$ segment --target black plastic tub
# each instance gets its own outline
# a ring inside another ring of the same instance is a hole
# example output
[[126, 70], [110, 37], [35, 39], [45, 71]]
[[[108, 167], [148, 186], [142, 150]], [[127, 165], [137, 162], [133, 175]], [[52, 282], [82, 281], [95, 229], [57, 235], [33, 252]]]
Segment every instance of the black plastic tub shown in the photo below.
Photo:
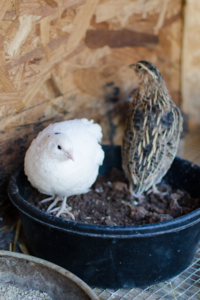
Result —
[[[82, 279], [91, 286], [96, 286], [104, 288], [129, 288], [147, 286], [169, 279], [177, 275], [190, 265], [197, 249], [200, 238], [200, 209], [181, 217], [161, 223], [137, 226], [109, 226], [85, 224], [73, 221], [69, 221], [49, 215], [30, 205], [26, 200], [31, 190], [30, 185], [25, 175], [22, 167], [12, 176], [9, 185], [9, 196], [14, 205], [18, 208], [27, 242], [29, 248], [32, 254], [36, 256], [57, 264], [67, 269]], [[165, 177], [164, 182], [171, 184], [173, 188], [186, 189], [193, 197], [200, 197], [200, 167], [189, 162], [176, 157], [169, 171]], [[100, 169], [100, 173], [106, 173], [113, 167], [121, 168], [121, 150], [120, 146], [104, 146], [105, 156], [104, 164]]]

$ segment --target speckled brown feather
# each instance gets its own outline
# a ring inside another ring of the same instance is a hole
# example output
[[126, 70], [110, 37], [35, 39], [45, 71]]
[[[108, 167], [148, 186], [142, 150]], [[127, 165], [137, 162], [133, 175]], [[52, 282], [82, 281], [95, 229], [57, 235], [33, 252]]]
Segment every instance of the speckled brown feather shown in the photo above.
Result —
[[[125, 133], [123, 141], [122, 156], [122, 162], [125, 173], [129, 180], [132, 191], [137, 195], [141, 195], [143, 191], [147, 191], [152, 185], [159, 183], [169, 168], [176, 154], [182, 128], [182, 117], [179, 109], [173, 101], [167, 90], [161, 75], [155, 67], [149, 62], [142, 61], [134, 65], [135, 66], [138, 64], [144, 66], [143, 75], [139, 74], [140, 83], [138, 89], [134, 95], [132, 101], [129, 115], [126, 122]], [[135, 71], [140, 73], [140, 69]]]

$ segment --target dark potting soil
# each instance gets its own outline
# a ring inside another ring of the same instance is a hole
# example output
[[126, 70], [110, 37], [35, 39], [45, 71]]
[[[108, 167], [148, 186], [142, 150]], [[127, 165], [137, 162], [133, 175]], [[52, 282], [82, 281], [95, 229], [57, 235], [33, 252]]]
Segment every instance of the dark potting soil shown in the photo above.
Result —
[[[180, 190], [174, 190], [168, 185], [162, 183], [157, 185], [158, 190], [162, 192], [161, 194], [145, 193], [141, 198], [137, 199], [130, 194], [127, 188], [128, 184], [123, 171], [113, 168], [108, 175], [99, 175], [96, 181], [88, 193], [74, 196], [68, 197], [67, 201], [68, 205], [72, 207], [71, 213], [73, 213], [76, 221], [84, 223], [103, 225], [138, 225], [162, 222], [176, 218], [191, 212], [200, 207], [200, 199], [193, 199], [187, 192]], [[43, 211], [46, 211], [48, 207], [52, 202], [40, 203], [41, 200], [47, 198], [47, 196], [40, 193], [35, 189], [28, 200], [28, 202]], [[64, 214], [60, 216], [66, 219], [70, 219], [70, 216]], [[60, 205], [61, 201], [57, 204]]]

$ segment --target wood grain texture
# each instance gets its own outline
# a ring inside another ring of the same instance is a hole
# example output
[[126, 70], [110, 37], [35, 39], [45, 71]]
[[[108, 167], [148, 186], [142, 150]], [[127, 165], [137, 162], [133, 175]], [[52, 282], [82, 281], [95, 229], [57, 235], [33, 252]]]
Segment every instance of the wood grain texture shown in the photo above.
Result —
[[200, 124], [200, 83], [200, 47], [199, 43], [200, 25], [200, 20], [199, 16], [200, 10], [200, 2], [197, 0], [187, 0], [184, 11], [185, 12], [184, 21], [184, 35], [183, 42], [182, 65], [182, 98], [183, 102], [182, 105], [184, 110], [189, 114], [190, 118], [190, 122], [194, 125]]
[[100, 123], [103, 129], [103, 143], [111, 143], [120, 144], [122, 139], [124, 124], [129, 104], [125, 99], [132, 90], [137, 87], [137, 80], [133, 71], [128, 66], [132, 63], [142, 59], [150, 60], [158, 67], [174, 100], [178, 103], [180, 98], [180, 60], [182, 24], [181, 15], [181, 0], [152, 0], [146, 1], [132, 0], [16, 0], [0, 0], [0, 131], [0, 162], [1, 166], [0, 177], [0, 189], [6, 186], [7, 180], [13, 171], [23, 160], [25, 151], [32, 140], [40, 130], [52, 122], [76, 118], [86, 117]]
[[92, 49], [100, 48], [107, 45], [108, 46], [112, 48], [130, 47], [137, 46], [147, 46], [151, 44], [158, 44], [159, 40], [158, 41], [158, 36], [150, 34], [136, 32], [131, 30], [126, 29], [118, 30], [114, 30], [98, 29], [96, 30], [88, 30], [86, 34], [85, 40], [86, 46], [87, 46]]

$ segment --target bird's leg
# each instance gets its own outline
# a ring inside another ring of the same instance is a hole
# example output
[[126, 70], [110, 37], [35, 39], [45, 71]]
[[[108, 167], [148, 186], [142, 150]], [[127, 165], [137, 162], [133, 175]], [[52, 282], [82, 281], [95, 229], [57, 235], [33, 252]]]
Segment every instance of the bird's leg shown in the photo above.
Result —
[[73, 209], [69, 206], [68, 207], [67, 201], [67, 197], [65, 197], [67, 196], [63, 197], [63, 200], [60, 196], [59, 199], [57, 202], [61, 199], [62, 199], [62, 203], [60, 207], [57, 207], [51, 210], [50, 210], [52, 207], [56, 205], [57, 203], [53, 205], [52, 206], [51, 208], [49, 207], [48, 210], [49, 213], [54, 213], [52, 212], [58, 211], [56, 215], [58, 217], [63, 213], [68, 214], [74, 221], [75, 219], [75, 218], [73, 214], [69, 212], [71, 211], [69, 210]]

